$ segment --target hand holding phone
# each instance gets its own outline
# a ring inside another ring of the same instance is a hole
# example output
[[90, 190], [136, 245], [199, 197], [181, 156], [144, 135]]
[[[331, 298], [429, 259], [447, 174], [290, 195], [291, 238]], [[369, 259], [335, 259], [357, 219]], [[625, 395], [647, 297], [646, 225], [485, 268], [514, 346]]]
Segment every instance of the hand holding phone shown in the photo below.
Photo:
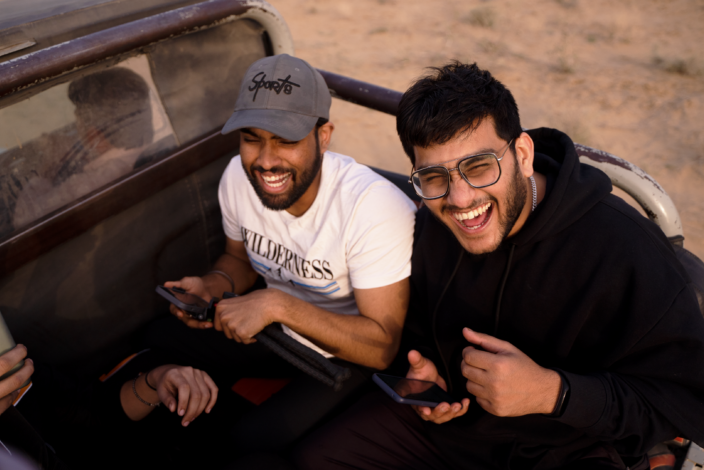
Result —
[[[202, 299], [207, 303], [211, 300], [211, 296], [205, 287], [203, 279], [199, 277], [189, 276], [191, 277], [185, 277], [177, 281], [168, 281], [162, 286], [167, 289], [179, 289]], [[183, 310], [173, 303], [169, 307], [170, 312], [190, 328], [199, 329], [213, 328], [213, 322], [201, 321], [192, 317], [189, 312]]]
[[[421, 406], [413, 405], [413, 407], [420, 417], [424, 420], [440, 424], [465, 414], [468, 408], [470, 402], [469, 398], [465, 398], [458, 402], [442, 402], [436, 407]], [[445, 391], [447, 389], [444, 379], [438, 374], [436, 366], [431, 360], [424, 357], [417, 351], [413, 350], [408, 353], [408, 357], [410, 368], [405, 378], [423, 380], [433, 382]]]

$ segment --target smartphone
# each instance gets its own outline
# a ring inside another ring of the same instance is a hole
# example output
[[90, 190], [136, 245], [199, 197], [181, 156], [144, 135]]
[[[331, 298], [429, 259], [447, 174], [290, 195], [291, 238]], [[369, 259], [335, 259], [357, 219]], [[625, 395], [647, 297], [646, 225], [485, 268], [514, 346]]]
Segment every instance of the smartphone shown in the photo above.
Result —
[[434, 408], [444, 401], [451, 404], [457, 401], [434, 382], [425, 381], [383, 374], [374, 373], [372, 377], [374, 382], [392, 398], [398, 403], [411, 405], [426, 406]]
[[[0, 355], [4, 354], [14, 348], [16, 344], [1, 314], [0, 315]], [[3, 380], [12, 375], [24, 366], [24, 360], [22, 360], [9, 371], [1, 376], [0, 375], [0, 380]], [[29, 380], [19, 387], [21, 388], [26, 386], [30, 380]]]
[[168, 288], [160, 285], [156, 287], [156, 292], [161, 296], [177, 307], [185, 312], [190, 316], [200, 321], [212, 321], [212, 317], [214, 312], [214, 301], [208, 302], [198, 296], [189, 293], [182, 289], [176, 287]]

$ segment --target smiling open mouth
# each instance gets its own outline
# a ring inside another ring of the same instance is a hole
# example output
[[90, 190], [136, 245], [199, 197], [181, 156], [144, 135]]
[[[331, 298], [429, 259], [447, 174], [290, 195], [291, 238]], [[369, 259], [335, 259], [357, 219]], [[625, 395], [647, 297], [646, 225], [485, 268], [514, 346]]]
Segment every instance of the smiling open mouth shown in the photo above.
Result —
[[493, 206], [491, 202], [489, 202], [471, 211], [457, 212], [452, 213], [453, 217], [465, 228], [469, 230], [477, 230], [484, 226], [489, 221]]
[[290, 172], [279, 175], [271, 176], [267, 176], [261, 175], [262, 178], [266, 186], [274, 189], [279, 188], [285, 184], [289, 180], [291, 176]]

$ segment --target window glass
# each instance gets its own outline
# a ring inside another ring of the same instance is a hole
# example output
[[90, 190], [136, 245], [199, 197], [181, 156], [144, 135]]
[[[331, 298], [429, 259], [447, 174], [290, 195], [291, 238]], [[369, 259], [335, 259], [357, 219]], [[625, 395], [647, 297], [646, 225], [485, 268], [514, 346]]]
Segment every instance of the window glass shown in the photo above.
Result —
[[28, 99], [0, 110], [0, 236], [4, 236], [73, 201], [105, 185], [138, 167], [162, 157], [179, 145], [154, 85], [146, 56], [140, 55], [123, 61], [112, 67], [79, 76], [67, 83], [60, 84], [39, 93]]
[[257, 23], [247, 20], [239, 20], [156, 44], [149, 54], [155, 82], [180, 142], [187, 143], [220, 129], [232, 114], [242, 79], [249, 65], [266, 55], [262, 38], [263, 28]]

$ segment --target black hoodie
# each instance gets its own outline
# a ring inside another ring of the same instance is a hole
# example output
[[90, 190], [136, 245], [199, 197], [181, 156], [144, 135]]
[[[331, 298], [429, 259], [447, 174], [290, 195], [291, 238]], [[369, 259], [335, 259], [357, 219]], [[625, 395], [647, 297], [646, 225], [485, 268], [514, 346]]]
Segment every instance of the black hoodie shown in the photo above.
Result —
[[[547, 176], [549, 192], [521, 230], [489, 255], [475, 256], [465, 252], [452, 233], [425, 208], [418, 211], [413, 259], [411, 305], [404, 335], [404, 349], [415, 348], [434, 361], [455, 399], [469, 397], [472, 401], [466, 415], [441, 425], [426, 423], [428, 434], [439, 450], [460, 468], [554, 468], [576, 459], [605, 442], [621, 455], [626, 463], [635, 462], [657, 443], [677, 435], [704, 442], [704, 323], [690, 281], [661, 230], [618, 197], [611, 195], [611, 182], [603, 172], [580, 163], [571, 140], [558, 130], [539, 129], [529, 132], [535, 143], [535, 170]], [[561, 370], [568, 380], [571, 388], [569, 400], [561, 418], [533, 415], [504, 419], [485, 412], [467, 391], [460, 371], [461, 351], [468, 345], [461, 332], [465, 326], [510, 342], [542, 366]]]

